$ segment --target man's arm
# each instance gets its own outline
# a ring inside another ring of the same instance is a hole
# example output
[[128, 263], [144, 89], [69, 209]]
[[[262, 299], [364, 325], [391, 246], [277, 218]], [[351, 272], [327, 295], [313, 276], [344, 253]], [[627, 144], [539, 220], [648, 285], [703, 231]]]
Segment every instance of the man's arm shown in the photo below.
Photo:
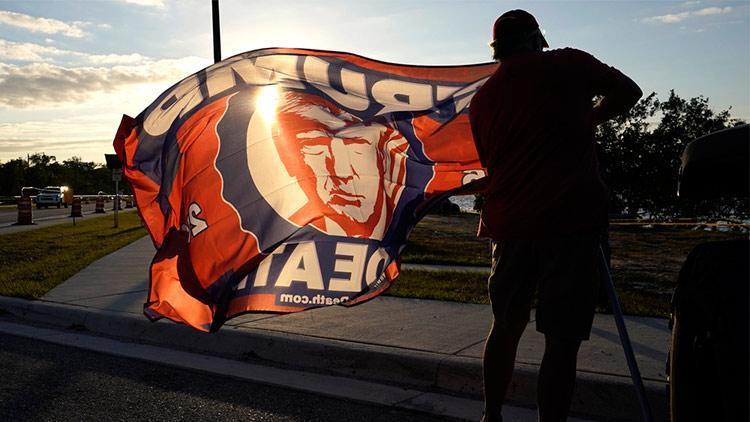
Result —
[[601, 96], [600, 100], [594, 105], [592, 118], [595, 125], [602, 123], [628, 111], [632, 108], [643, 95], [642, 90], [632, 79], [613, 67], [607, 66], [591, 56], [592, 62], [592, 68], [593, 94]]

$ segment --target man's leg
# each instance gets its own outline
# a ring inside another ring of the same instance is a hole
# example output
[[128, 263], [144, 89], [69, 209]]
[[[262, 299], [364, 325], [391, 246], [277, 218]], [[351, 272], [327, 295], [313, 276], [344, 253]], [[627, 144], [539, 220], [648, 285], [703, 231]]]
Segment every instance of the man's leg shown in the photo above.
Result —
[[576, 377], [577, 354], [582, 340], [556, 338], [545, 334], [545, 350], [539, 372], [537, 390], [537, 400], [539, 408], [539, 422], [546, 422], [566, 421], [569, 410]]
[[485, 400], [485, 416], [483, 421], [487, 422], [502, 421], [501, 412], [502, 404], [512, 377], [518, 343], [528, 322], [528, 317], [525, 321], [517, 321], [510, 326], [503, 326], [494, 322], [485, 344], [483, 359], [484, 392]]
[[489, 292], [494, 318], [492, 327], [485, 344], [483, 359], [483, 367], [485, 406], [485, 415], [483, 420], [487, 422], [501, 421], [501, 408], [512, 377], [518, 343], [528, 323], [532, 298], [535, 286], [530, 277], [530, 267], [531, 253], [526, 242], [521, 241], [513, 242], [506, 241], [499, 243], [493, 243], [493, 261], [492, 272], [489, 279]]
[[581, 341], [589, 338], [593, 320], [598, 287], [600, 282], [597, 272], [599, 236], [594, 232], [587, 232], [551, 239], [547, 239], [539, 242], [540, 257], [539, 300], [536, 314], [537, 330], [545, 334], [545, 351], [539, 373], [537, 391], [540, 421], [565, 421], [568, 414], [575, 383], [577, 356]]

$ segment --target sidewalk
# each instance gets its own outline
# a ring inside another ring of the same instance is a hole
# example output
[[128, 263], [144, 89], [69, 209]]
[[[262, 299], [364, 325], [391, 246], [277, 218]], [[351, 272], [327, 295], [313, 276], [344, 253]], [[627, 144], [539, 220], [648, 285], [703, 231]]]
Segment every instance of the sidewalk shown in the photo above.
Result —
[[[29, 302], [1, 297], [0, 308], [28, 319], [63, 326], [84, 327], [93, 332], [268, 364], [280, 364], [394, 384], [481, 398], [481, 359], [483, 343], [491, 322], [490, 306], [426, 300], [380, 297], [352, 308], [328, 307], [288, 315], [249, 314], [231, 320], [217, 334], [205, 334], [168, 321], [150, 322], [141, 314], [146, 295], [148, 266], [154, 252], [150, 239], [144, 238], [95, 262], [47, 294], [41, 301]], [[578, 379], [572, 410], [580, 414], [608, 420], [638, 420], [638, 407], [612, 315], [596, 315], [590, 341], [584, 343], [579, 354]], [[665, 364], [669, 340], [667, 320], [654, 318], [627, 317], [627, 325], [657, 421], [665, 415]], [[517, 367], [508, 401], [525, 406], [534, 406], [536, 374], [543, 350], [543, 337], [535, 331], [533, 318], [522, 338], [517, 357]]]

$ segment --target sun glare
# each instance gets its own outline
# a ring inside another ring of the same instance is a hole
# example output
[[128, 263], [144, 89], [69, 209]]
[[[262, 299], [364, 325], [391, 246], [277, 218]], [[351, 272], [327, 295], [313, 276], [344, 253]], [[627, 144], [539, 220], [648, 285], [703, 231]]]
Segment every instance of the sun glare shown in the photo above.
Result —
[[270, 122], [276, 119], [276, 109], [279, 97], [279, 89], [277, 84], [273, 84], [261, 88], [256, 101], [256, 109], [265, 120]]

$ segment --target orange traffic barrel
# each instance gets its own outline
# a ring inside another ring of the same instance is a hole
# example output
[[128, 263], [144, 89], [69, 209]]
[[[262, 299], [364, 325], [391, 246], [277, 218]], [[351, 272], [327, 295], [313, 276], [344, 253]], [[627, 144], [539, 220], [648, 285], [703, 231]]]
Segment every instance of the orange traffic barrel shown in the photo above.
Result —
[[30, 197], [20, 197], [17, 203], [18, 214], [17, 217], [17, 225], [27, 225], [34, 224], [33, 219], [32, 202]]
[[71, 212], [70, 217], [82, 217], [82, 211], [81, 198], [75, 198], [75, 196], [72, 200]]
[[120, 202], [120, 198], [119, 196], [115, 196], [113, 203], [113, 207], [112, 210], [122, 210], [122, 207]]
[[95, 213], [105, 213], [104, 204], [104, 198], [103, 196], [99, 196], [96, 198]]
[[133, 206], [133, 202], [132, 197], [127, 197], [126, 199], [126, 203], [125, 208], [132, 208]]

